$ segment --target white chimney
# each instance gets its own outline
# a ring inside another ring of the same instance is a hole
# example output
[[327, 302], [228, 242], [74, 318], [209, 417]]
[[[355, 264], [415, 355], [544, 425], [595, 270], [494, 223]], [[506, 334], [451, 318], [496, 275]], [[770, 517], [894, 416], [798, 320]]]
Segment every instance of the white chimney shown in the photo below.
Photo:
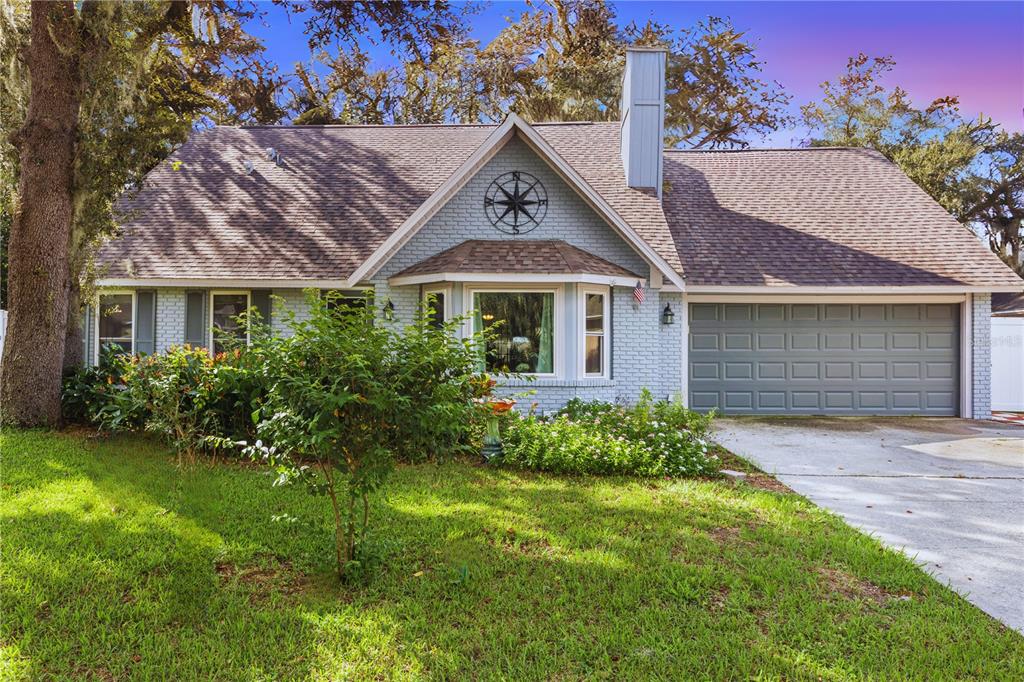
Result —
[[621, 156], [627, 182], [630, 187], [655, 189], [660, 199], [662, 188], [662, 166], [665, 93], [666, 50], [662, 48], [640, 47], [627, 47], [621, 102]]

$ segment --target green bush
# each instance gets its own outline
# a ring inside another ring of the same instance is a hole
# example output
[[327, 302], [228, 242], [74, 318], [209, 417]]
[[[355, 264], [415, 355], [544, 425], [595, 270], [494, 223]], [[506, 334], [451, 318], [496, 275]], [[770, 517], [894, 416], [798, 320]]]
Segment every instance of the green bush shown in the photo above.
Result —
[[185, 345], [172, 347], [158, 354], [138, 356], [120, 354], [105, 356], [98, 367], [80, 369], [65, 380], [64, 407], [67, 418], [96, 425], [102, 430], [114, 432], [142, 429], [156, 434], [174, 448], [181, 461], [193, 461], [200, 453], [236, 449], [235, 441], [253, 436], [255, 427], [252, 414], [260, 405], [266, 389], [260, 354], [236, 348], [212, 357], [206, 349]]
[[[438, 327], [424, 310], [402, 331], [376, 323], [373, 307], [346, 308], [338, 301], [308, 293], [309, 318], [300, 321], [290, 314], [286, 320], [291, 332], [289, 338], [256, 340], [252, 346], [263, 357], [268, 384], [266, 399], [259, 411], [258, 440], [245, 448], [248, 454], [277, 469], [279, 483], [302, 482], [313, 493], [330, 497], [335, 525], [336, 559], [339, 576], [350, 580], [366, 573], [369, 497], [382, 486], [393, 469], [397, 456], [421, 459], [429, 452], [449, 451], [466, 443], [474, 416], [476, 339], [456, 339], [455, 331], [462, 321], [456, 319]], [[262, 352], [262, 344], [273, 344], [271, 351]]]
[[122, 377], [123, 357], [106, 348], [101, 354], [99, 364], [92, 366], [82, 365], [64, 376], [62, 387], [62, 416], [65, 422], [83, 424], [94, 424], [99, 414], [117, 395], [123, 388]]
[[673, 477], [711, 475], [718, 470], [718, 459], [708, 452], [707, 436], [712, 417], [693, 412], [676, 403], [654, 401], [646, 390], [637, 404], [629, 405], [572, 400], [552, 418], [510, 413], [504, 424], [503, 437], [505, 463], [532, 469], [571, 474], [624, 474], [651, 477], [669, 476]]

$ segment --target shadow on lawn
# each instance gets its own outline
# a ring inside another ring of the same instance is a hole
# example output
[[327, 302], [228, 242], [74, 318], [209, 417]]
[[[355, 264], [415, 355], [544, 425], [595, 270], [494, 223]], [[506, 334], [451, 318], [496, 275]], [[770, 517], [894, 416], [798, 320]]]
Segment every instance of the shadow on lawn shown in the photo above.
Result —
[[[158, 674], [176, 677], [306, 677], [316, 675], [380, 676], [397, 671], [443, 677], [486, 671], [542, 677], [595, 674], [742, 677], [773, 670], [786, 677], [854, 670], [867, 675], [887, 672], [865, 654], [880, 634], [866, 619], [876, 615], [893, 633], [911, 613], [951, 613], [956, 603], [900, 558], [890, 557], [861, 535], [833, 542], [844, 529], [834, 520], [807, 514], [800, 501], [731, 490], [722, 485], [682, 482], [663, 485], [626, 480], [566, 479], [455, 465], [400, 467], [386, 495], [374, 502], [373, 526], [392, 543], [380, 573], [364, 588], [341, 587], [331, 578], [332, 531], [326, 501], [299, 490], [271, 489], [271, 476], [236, 465], [177, 472], [159, 448], [135, 439], [119, 439], [87, 448], [83, 455], [33, 464], [33, 485], [6, 500], [4, 585], [8, 594], [2, 639], [19, 643], [40, 672], [123, 676]], [[828, 592], [829, 586], [813, 566], [841, 565], [863, 578], [887, 574], [885, 588], [925, 595], [921, 600], [896, 604]], [[952, 623], [931, 640], [985, 637], [988, 633]], [[270, 523], [280, 513], [292, 516], [290, 522]]]

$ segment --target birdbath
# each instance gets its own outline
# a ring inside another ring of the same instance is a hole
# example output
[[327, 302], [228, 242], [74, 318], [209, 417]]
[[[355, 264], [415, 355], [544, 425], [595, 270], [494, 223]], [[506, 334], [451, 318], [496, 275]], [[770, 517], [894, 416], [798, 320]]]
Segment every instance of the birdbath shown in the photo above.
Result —
[[499, 425], [499, 415], [506, 413], [516, 404], [515, 400], [508, 398], [492, 398], [483, 403], [484, 407], [487, 411], [485, 435], [483, 441], [482, 454], [486, 462], [490, 463], [500, 459], [503, 453], [503, 447], [501, 441]]

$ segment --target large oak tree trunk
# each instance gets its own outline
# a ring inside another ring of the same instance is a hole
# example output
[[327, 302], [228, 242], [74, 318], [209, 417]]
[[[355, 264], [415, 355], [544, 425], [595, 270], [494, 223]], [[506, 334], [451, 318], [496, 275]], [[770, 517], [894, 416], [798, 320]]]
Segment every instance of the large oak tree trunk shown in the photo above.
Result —
[[[31, 41], [26, 55], [32, 84], [24, 127], [14, 136], [20, 155], [19, 203], [12, 227], [9, 248], [9, 314], [7, 335], [0, 370], [0, 409], [4, 422], [27, 426], [53, 426], [59, 424], [61, 375], [66, 339], [69, 291], [71, 280], [68, 252], [73, 211], [72, 187], [80, 98], [78, 74], [75, 9], [71, 1], [43, 2], [35, 1], [31, 9]], [[63, 54], [53, 39], [70, 41]]]

